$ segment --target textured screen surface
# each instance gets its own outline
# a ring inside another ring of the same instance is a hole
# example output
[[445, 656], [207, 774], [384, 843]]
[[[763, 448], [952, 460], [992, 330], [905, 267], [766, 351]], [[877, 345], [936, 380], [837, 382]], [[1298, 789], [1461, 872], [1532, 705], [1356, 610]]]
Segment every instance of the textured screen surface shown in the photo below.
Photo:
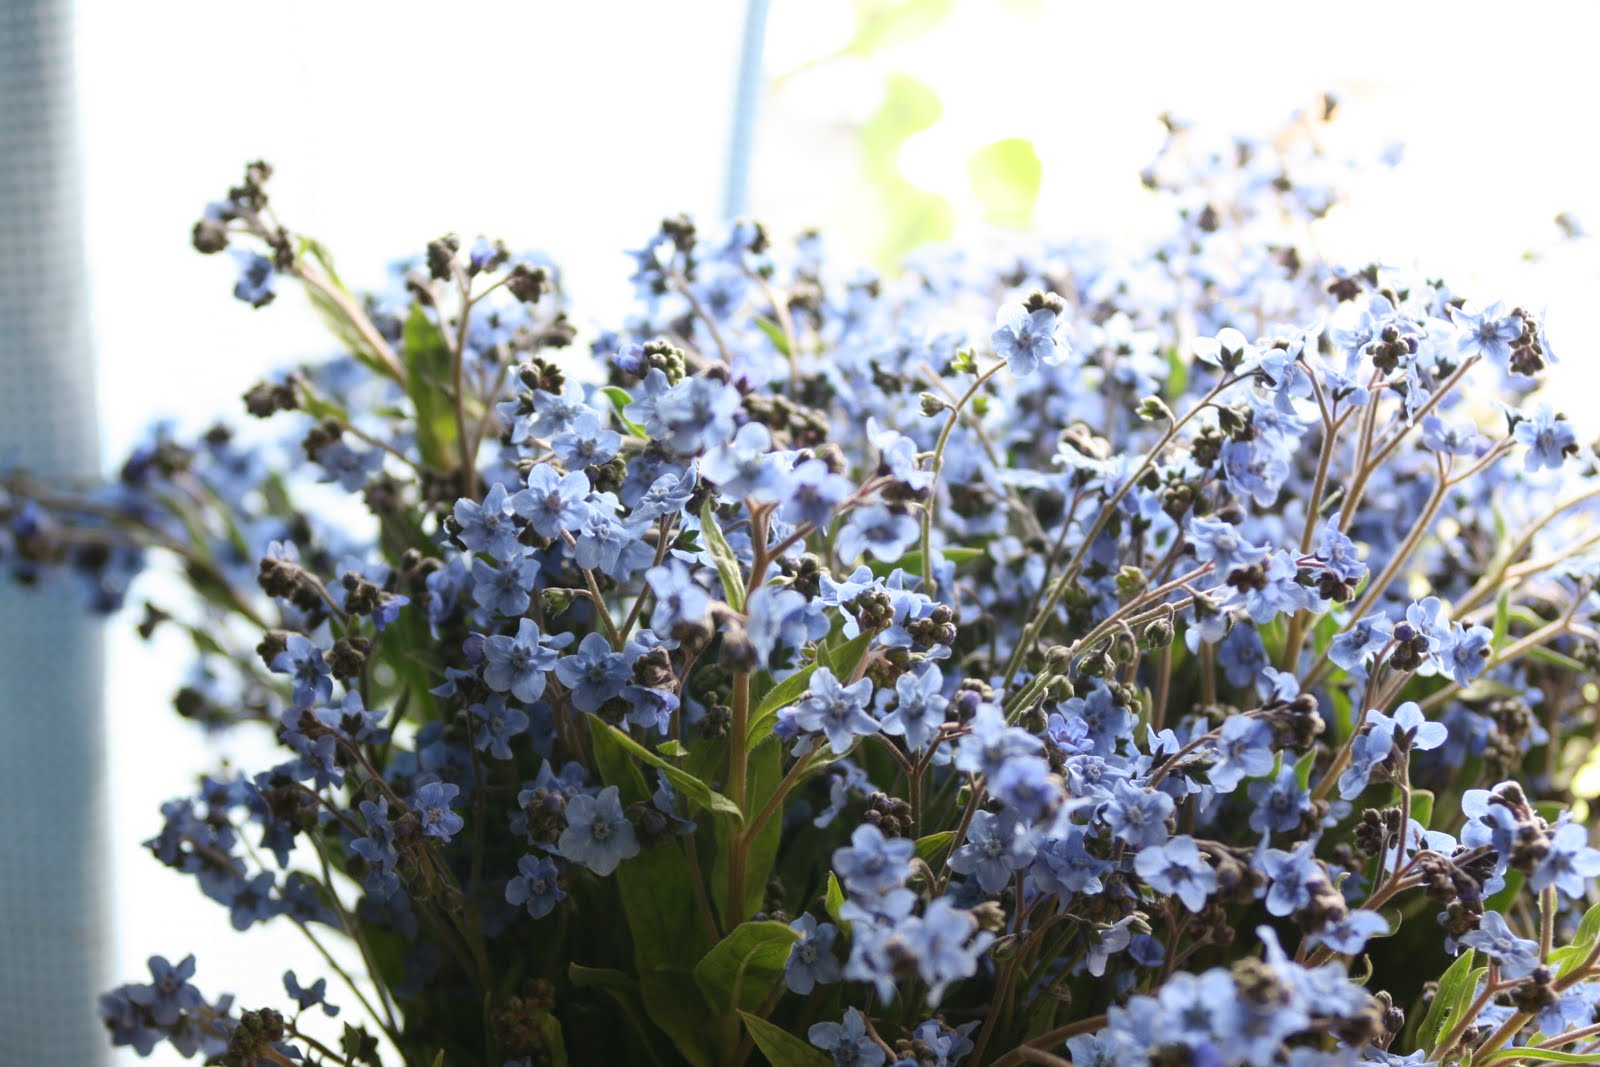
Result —
[[[94, 1064], [106, 1061], [105, 1037], [95, 1018], [94, 999], [102, 985], [107, 954], [103, 886], [108, 873], [104, 826], [100, 629], [84, 615], [79, 587], [65, 583], [25, 594], [0, 581], [0, 964], [0, 1064]], [[98, 463], [85, 295], [77, 140], [72, 89], [72, 7], [61, 0], [0, 0], [0, 466], [22, 465], [55, 477], [93, 474]]]

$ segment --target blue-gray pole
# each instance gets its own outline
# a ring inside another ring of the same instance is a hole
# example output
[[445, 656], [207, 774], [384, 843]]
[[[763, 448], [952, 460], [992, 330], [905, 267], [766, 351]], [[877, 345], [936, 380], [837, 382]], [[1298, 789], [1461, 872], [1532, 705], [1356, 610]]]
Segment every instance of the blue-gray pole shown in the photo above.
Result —
[[746, 14], [736, 88], [723, 203], [723, 219], [730, 220], [747, 211], [749, 176], [759, 106], [764, 89], [764, 43], [769, 0], [747, 0]]
[[[92, 1065], [105, 1062], [107, 1042], [94, 1010], [109, 954], [104, 916], [109, 860], [106, 842], [99, 627], [85, 616], [83, 591], [67, 581], [30, 592], [0, 582], [0, 831], [0, 1065]], [[98, 461], [83, 248], [81, 183], [72, 60], [73, 12], [70, 0], [0, 0], [0, 465], [20, 464], [45, 477], [94, 476]]]

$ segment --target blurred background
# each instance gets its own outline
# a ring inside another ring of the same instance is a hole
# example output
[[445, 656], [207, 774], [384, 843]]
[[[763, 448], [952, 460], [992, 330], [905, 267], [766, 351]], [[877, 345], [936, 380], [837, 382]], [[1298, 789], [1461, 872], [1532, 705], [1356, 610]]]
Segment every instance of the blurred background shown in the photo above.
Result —
[[[386, 265], [446, 231], [504, 237], [515, 248], [540, 248], [562, 263], [581, 328], [617, 321], [627, 306], [627, 259], [665, 214], [683, 211], [712, 224], [739, 210], [764, 220], [777, 239], [820, 225], [836, 255], [888, 270], [923, 241], [989, 243], [1021, 229], [1052, 237], [1135, 235], [1161, 226], [1165, 212], [1139, 184], [1170, 112], [1220, 134], [1269, 132], [1331, 91], [1340, 103], [1336, 149], [1359, 161], [1350, 202], [1326, 219], [1318, 237], [1331, 256], [1412, 266], [1448, 276], [1457, 290], [1545, 308], [1561, 389], [1589, 388], [1598, 259], [1591, 240], [1564, 238], [1555, 216], [1600, 220], [1592, 114], [1600, 99], [1600, 4], [1568, 0], [1516, 8], [1490, 3], [1084, 3], [1023, 0], [705, 0], [687, 4], [459, 0], [456, 4], [205, 0], [1, 0], [3, 193], [0, 460], [109, 471], [157, 417], [191, 428], [241, 414], [238, 395], [262, 371], [327, 351], [323, 333], [297, 297], [258, 312], [230, 298], [233, 264], [191, 251], [191, 223], [257, 157], [275, 164], [274, 201], [291, 226], [328, 244], [353, 288], [382, 284]], [[186, 664], [181, 642], [144, 644], [133, 633], [139, 602], [104, 628], [104, 713], [93, 706], [100, 631], [79, 627], [51, 637], [53, 654], [80, 657], [66, 690], [38, 673], [39, 653], [7, 639], [38, 628], [44, 601], [0, 590], [0, 809], [0, 1063], [106, 1063], [91, 996], [108, 983], [143, 976], [146, 956], [198, 954], [202, 987], [264, 1002], [279, 997], [285, 968], [316, 969], [293, 930], [234, 935], [224, 912], [139, 847], [160, 826], [159, 804], [224, 758], [257, 765], [266, 739], [232, 738], [222, 748], [169, 711]], [[1588, 435], [1600, 418], [1571, 391], [1564, 408]], [[75, 388], [80, 409], [56, 399]]]

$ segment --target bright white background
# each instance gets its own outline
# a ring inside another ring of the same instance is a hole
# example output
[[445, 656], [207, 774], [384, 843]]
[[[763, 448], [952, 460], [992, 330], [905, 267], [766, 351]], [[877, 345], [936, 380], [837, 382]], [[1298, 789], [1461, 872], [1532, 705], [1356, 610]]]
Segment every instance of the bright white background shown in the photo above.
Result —
[[[686, 210], [710, 220], [720, 199], [743, 5], [735, 0], [682, 3], [388, 3], [79, 0], [81, 95], [88, 169], [88, 230], [106, 456], [112, 463], [157, 415], [201, 426], [219, 412], [240, 417], [238, 393], [264, 369], [325, 350], [317, 325], [295, 300], [258, 313], [231, 299], [232, 264], [192, 253], [187, 234], [199, 211], [259, 155], [279, 167], [275, 196], [291, 224], [326, 241], [356, 285], [378, 282], [386, 262], [447, 231], [488, 232], [553, 253], [566, 267], [583, 326], [614, 316], [626, 291], [623, 249], [640, 243], [663, 214]], [[943, 98], [945, 119], [905, 145], [902, 172], [972, 217], [964, 157], [978, 145], [1009, 136], [1033, 139], [1045, 167], [1037, 224], [1053, 236], [1145, 226], [1150, 208], [1136, 177], [1161, 137], [1154, 118], [1163, 109], [1229, 130], [1261, 130], [1329, 88], [1344, 100], [1343, 130], [1369, 159], [1387, 142], [1405, 142], [1402, 168], [1361, 181], [1352, 209], [1329, 221], [1326, 242], [1359, 264], [1377, 258], [1447, 274], [1458, 290], [1550, 307], [1550, 327], [1569, 382], [1588, 387], [1597, 258], [1589, 241], [1527, 264], [1522, 253], [1551, 246], [1560, 210], [1600, 225], [1593, 136], [1600, 77], [1588, 49], [1600, 36], [1595, 3], [1491, 4], [1094, 4], [969, 0], [932, 36], [867, 60], [831, 61], [789, 81], [763, 104], [751, 207], [779, 233], [861, 216], [853, 128], [877, 107], [885, 75], [901, 70], [931, 84]], [[108, 950], [118, 978], [140, 977], [146, 955], [198, 953], [202, 988], [238, 992], [247, 1005], [275, 1001], [285, 967], [316, 973], [316, 958], [286, 930], [234, 935], [223, 912], [138, 847], [159, 825], [158, 804], [217, 763], [220, 754], [168, 710], [184, 664], [180, 647], [138, 643], [129, 623], [112, 630], [108, 692], [116, 941]], [[774, 0], [768, 35], [768, 71], [787, 71], [838, 46], [852, 30], [848, 0]], [[1580, 390], [1559, 398], [1588, 434], [1600, 427]], [[251, 768], [262, 765], [249, 746], [232, 746]]]

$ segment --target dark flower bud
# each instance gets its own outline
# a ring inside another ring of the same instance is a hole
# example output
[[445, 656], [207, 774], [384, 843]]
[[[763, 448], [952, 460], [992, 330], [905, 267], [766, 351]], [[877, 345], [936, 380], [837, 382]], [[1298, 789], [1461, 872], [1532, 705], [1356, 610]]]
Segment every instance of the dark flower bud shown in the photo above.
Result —
[[429, 242], [426, 251], [426, 259], [430, 277], [439, 281], [446, 281], [452, 278], [456, 255], [460, 248], [460, 238], [453, 233]]
[[1024, 309], [1030, 313], [1041, 310], [1045, 310], [1059, 316], [1066, 312], [1066, 304], [1062, 297], [1054, 293], [1035, 289], [1028, 294], [1023, 303]]
[[199, 220], [194, 226], [191, 239], [193, 247], [200, 253], [208, 255], [215, 254], [227, 248], [229, 239], [225, 223], [220, 220], [207, 218]]
[[700, 721], [699, 728], [701, 735], [708, 740], [725, 737], [731, 724], [732, 709], [726, 705], [720, 704], [714, 704], [709, 706], [706, 713]]
[[925, 391], [919, 394], [920, 412], [926, 417], [933, 417], [949, 409], [949, 403], [943, 398], [934, 393]]

